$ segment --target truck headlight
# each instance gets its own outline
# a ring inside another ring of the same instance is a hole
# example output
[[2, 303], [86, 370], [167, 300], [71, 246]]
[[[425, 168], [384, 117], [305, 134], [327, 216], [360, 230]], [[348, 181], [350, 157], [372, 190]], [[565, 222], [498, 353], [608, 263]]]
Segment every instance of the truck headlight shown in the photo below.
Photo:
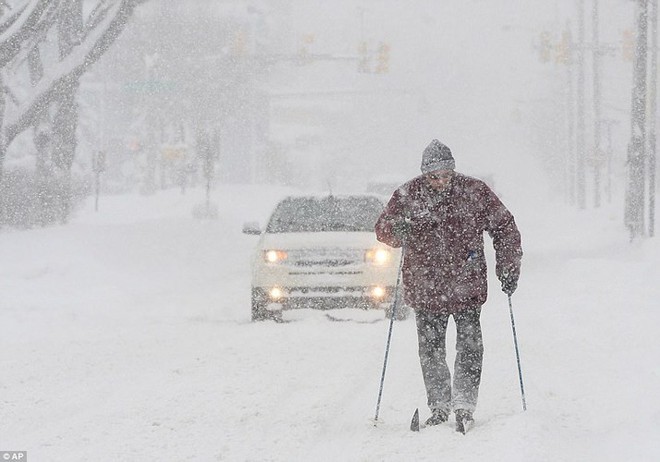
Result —
[[277, 250], [266, 250], [263, 254], [264, 260], [268, 263], [280, 263], [287, 259], [287, 254], [285, 251]]
[[268, 292], [270, 299], [274, 301], [278, 301], [282, 299], [285, 295], [283, 290], [281, 288], [277, 287], [272, 287]]
[[372, 264], [382, 266], [389, 264], [392, 259], [392, 254], [390, 250], [383, 248], [376, 248], [368, 250], [365, 254], [365, 261]]

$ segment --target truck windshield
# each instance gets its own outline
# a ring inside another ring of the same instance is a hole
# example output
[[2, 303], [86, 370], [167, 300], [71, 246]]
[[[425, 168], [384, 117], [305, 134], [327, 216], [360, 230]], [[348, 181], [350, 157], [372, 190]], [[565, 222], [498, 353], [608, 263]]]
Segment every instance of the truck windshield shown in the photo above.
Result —
[[280, 202], [273, 213], [267, 227], [266, 232], [273, 233], [306, 232], [334, 232], [341, 231], [364, 232], [373, 232], [375, 224], [384, 207], [383, 203], [375, 197], [365, 196], [338, 197], [329, 196], [327, 197], [293, 197], [287, 198]]

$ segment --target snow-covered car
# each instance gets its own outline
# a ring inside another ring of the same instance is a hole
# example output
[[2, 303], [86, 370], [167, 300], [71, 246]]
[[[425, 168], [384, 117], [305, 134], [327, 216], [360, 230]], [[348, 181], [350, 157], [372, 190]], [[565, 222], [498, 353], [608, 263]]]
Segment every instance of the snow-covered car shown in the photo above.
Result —
[[[255, 222], [245, 223], [243, 233], [261, 235], [252, 262], [252, 320], [281, 319], [282, 310], [301, 308], [321, 308], [360, 307], [366, 309], [383, 309], [389, 317], [396, 285], [401, 250], [391, 248], [377, 241], [374, 232], [374, 225], [384, 207], [383, 199], [375, 195], [289, 196], [280, 201], [275, 207], [264, 230]], [[397, 318], [406, 316], [402, 306]]]

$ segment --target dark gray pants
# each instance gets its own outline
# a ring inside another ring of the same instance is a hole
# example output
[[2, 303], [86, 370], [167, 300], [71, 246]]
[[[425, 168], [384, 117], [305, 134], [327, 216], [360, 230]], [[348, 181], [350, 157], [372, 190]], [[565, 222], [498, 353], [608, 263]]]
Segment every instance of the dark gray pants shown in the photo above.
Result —
[[457, 330], [456, 351], [453, 385], [452, 387], [451, 375], [446, 360], [446, 331], [450, 314], [425, 311], [416, 311], [416, 319], [421, 367], [427, 394], [428, 404], [431, 409], [441, 409], [447, 413], [457, 409], [463, 409], [473, 412], [476, 407], [482, 370], [483, 346], [480, 318], [481, 307], [476, 307], [453, 315]]

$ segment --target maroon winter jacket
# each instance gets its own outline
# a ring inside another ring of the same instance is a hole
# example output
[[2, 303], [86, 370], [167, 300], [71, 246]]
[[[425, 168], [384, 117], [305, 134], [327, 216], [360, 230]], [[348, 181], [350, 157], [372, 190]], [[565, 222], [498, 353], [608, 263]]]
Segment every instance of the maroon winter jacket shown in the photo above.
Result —
[[499, 278], [505, 272], [519, 276], [522, 252], [520, 235], [512, 215], [493, 192], [483, 181], [460, 174], [455, 173], [448, 188], [441, 192], [434, 190], [423, 176], [418, 176], [396, 190], [378, 220], [375, 229], [378, 240], [392, 247], [401, 247], [403, 243], [392, 234], [392, 224], [407, 219], [412, 226], [404, 247], [403, 277], [406, 303], [416, 310], [430, 310], [454, 313], [470, 307], [481, 306], [487, 299], [487, 268], [484, 253], [484, 232], [488, 232], [492, 239], [496, 254], [496, 273]]

